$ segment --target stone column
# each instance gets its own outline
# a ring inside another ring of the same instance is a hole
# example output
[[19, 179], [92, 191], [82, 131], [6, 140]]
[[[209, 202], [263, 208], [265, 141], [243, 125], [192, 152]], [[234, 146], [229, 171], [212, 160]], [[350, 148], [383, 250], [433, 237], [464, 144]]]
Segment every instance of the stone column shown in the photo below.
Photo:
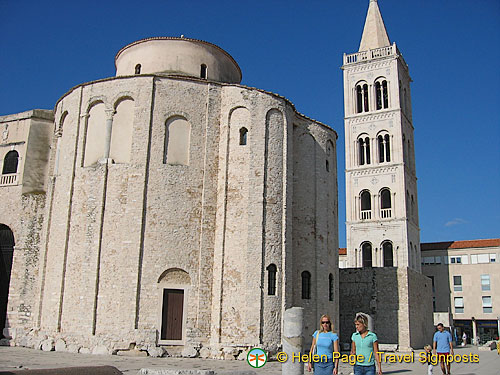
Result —
[[476, 344], [474, 345], [479, 345], [479, 344], [476, 339], [477, 335], [477, 328], [476, 321], [473, 317], [472, 321], [473, 337], [473, 338], [472, 342]]
[[104, 158], [105, 160], [109, 159], [110, 151], [111, 136], [112, 128], [113, 116], [115, 112], [114, 110], [106, 110], [106, 124], [105, 143]]
[[293, 307], [284, 311], [283, 343], [283, 351], [288, 355], [288, 360], [282, 364], [282, 374], [287, 375], [298, 375], [304, 374], [304, 363], [296, 360], [292, 362], [292, 355], [296, 355], [300, 352], [302, 352], [303, 338], [303, 320], [304, 308], [300, 307]]

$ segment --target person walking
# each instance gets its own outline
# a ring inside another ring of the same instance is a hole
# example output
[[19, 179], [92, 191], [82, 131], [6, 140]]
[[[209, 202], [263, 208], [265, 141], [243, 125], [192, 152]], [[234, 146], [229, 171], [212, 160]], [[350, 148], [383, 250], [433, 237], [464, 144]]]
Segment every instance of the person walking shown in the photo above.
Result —
[[[333, 352], [339, 352], [339, 338], [337, 334], [333, 332], [333, 324], [329, 316], [325, 314], [320, 317], [320, 325], [319, 330], [316, 330], [313, 335], [313, 341], [310, 349], [312, 354], [316, 354], [320, 356], [320, 360], [318, 362], [314, 361], [314, 375], [337, 375], [339, 362], [338, 358], [333, 360]], [[310, 361], [308, 364], [308, 372], [311, 372], [313, 366]], [[324, 359], [326, 355], [326, 362]]]
[[466, 346], [467, 342], [467, 335], [465, 331], [464, 330], [462, 337], [462, 346]]
[[363, 355], [363, 361], [356, 361], [354, 368], [354, 375], [375, 375], [376, 369], [375, 362], [377, 365], [377, 374], [382, 375], [382, 372], [380, 358], [377, 354], [379, 352], [378, 341], [376, 334], [368, 330], [368, 317], [362, 314], [357, 314], [354, 323], [356, 328], [356, 332], [352, 334], [351, 355], [356, 355], [357, 360], [359, 355]]
[[437, 326], [438, 331], [434, 333], [433, 342], [433, 352], [438, 355], [438, 360], [439, 360], [442, 372], [444, 375], [451, 374], [451, 361], [447, 359], [449, 354], [454, 355], [452, 339], [451, 335], [448, 331], [444, 329], [444, 325], [440, 322]]

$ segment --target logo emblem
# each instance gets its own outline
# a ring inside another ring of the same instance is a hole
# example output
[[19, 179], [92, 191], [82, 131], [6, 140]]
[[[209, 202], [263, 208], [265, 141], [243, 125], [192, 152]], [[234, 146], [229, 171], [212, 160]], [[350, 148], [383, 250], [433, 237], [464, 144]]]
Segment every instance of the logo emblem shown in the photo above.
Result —
[[258, 348], [253, 348], [255, 349], [250, 350], [247, 355], [247, 361], [250, 366], [254, 368], [260, 368], [264, 366], [266, 364], [267, 360], [267, 356], [266, 354], [262, 349]]

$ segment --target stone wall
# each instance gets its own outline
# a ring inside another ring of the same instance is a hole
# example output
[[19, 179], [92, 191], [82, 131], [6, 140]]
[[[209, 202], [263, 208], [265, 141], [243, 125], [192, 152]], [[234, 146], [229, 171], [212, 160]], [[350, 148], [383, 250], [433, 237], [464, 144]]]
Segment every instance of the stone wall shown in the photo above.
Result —
[[386, 268], [349, 268], [340, 270], [340, 317], [341, 321], [340, 332], [341, 342], [350, 343], [351, 334], [355, 331], [353, 322], [356, 312], [365, 312], [373, 317], [374, 330], [382, 344], [399, 344], [399, 351], [406, 351], [412, 348], [420, 348], [431, 340], [433, 331], [432, 318], [432, 291], [429, 279], [422, 275], [408, 268], [384, 267]]

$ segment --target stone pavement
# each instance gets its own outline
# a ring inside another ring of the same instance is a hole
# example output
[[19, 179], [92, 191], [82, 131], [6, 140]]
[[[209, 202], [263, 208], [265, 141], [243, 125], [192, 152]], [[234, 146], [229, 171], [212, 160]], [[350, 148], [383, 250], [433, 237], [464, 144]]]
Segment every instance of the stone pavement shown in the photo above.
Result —
[[[263, 367], [259, 369], [253, 369], [244, 361], [231, 361], [179, 358], [128, 357], [105, 355], [76, 354], [61, 352], [47, 352], [19, 347], [0, 347], [0, 371], [10, 370], [22, 368], [27, 369], [35, 369], [80, 366], [98, 366], [107, 365], [114, 366], [127, 375], [136, 375], [141, 368], [156, 369], [181, 369], [214, 370], [217, 375], [222, 374], [226, 375], [233, 374], [247, 375], [253, 372], [257, 375], [281, 375], [281, 364], [277, 362], [269, 362]], [[464, 348], [460, 347], [455, 349], [455, 354], [465, 355], [470, 353], [479, 355], [479, 363], [452, 363], [452, 375], [500, 375], [500, 357], [496, 351], [479, 351], [473, 346], [468, 346]], [[382, 368], [384, 374], [426, 374], [426, 366], [418, 362], [418, 352], [415, 352], [415, 363], [385, 363]], [[340, 374], [347, 375], [352, 372], [352, 367], [346, 364], [340, 364]], [[440, 367], [434, 366], [434, 375], [441, 375]]]

